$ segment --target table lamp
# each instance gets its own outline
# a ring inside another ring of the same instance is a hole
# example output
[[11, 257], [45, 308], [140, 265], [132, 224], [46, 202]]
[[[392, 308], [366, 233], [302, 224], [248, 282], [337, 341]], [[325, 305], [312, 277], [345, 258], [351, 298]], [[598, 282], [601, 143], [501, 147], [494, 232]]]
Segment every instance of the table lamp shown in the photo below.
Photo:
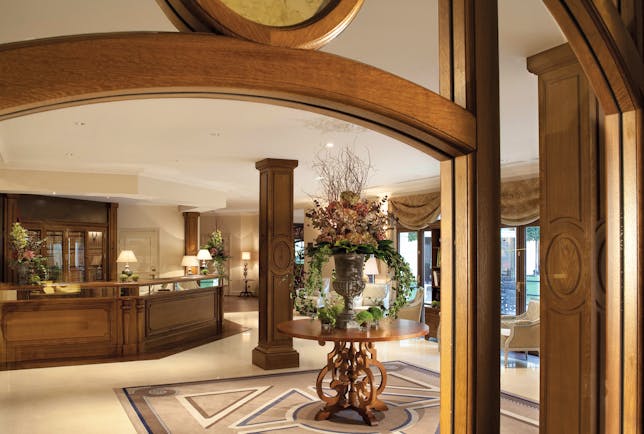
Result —
[[248, 266], [248, 262], [251, 258], [251, 253], [246, 251], [242, 251], [244, 252], [241, 252], [241, 258], [243, 262], [244, 260], [243, 277], [245, 281], [247, 278]]
[[198, 267], [199, 265], [199, 261], [196, 255], [187, 255], [182, 257], [181, 266], [185, 267], [185, 275], [187, 276], [191, 274], [192, 268], [193, 267]]
[[365, 264], [364, 270], [364, 274], [368, 276], [369, 282], [370, 283], [374, 283], [375, 281], [375, 276], [379, 274], [377, 259], [376, 259], [372, 254]]
[[196, 258], [201, 261], [201, 270], [202, 274], [205, 274], [204, 271], [207, 273], [207, 268], [206, 261], [211, 260], [213, 259], [208, 249], [200, 249], [197, 254]]
[[132, 275], [132, 272], [129, 267], [129, 262], [136, 263], [137, 259], [132, 250], [122, 250], [119, 255], [116, 262], [119, 263], [125, 263], [124, 270], [123, 268], [122, 274], [128, 275], [128, 277]]

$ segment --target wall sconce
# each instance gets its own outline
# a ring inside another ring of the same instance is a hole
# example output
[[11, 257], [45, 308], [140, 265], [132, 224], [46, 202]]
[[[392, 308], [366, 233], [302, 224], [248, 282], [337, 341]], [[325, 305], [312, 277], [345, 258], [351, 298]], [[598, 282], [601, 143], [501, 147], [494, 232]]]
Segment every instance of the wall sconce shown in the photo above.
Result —
[[244, 260], [243, 276], [244, 280], [247, 280], [248, 268], [248, 262], [251, 258], [251, 253], [246, 251], [242, 251], [244, 252], [241, 252], [241, 258], [243, 262]]
[[137, 259], [132, 250], [122, 250], [119, 255], [116, 262], [119, 263], [125, 263], [124, 269], [121, 273], [129, 277], [133, 274], [129, 267], [129, 262], [136, 263]]
[[182, 257], [181, 266], [185, 267], [185, 276], [189, 276], [191, 274], [192, 268], [193, 267], [198, 267], [199, 265], [199, 261], [197, 257], [198, 256], [191, 255], [187, 255]]
[[377, 260], [372, 254], [365, 264], [364, 270], [364, 274], [368, 276], [369, 282], [370, 283], [375, 283], [375, 276], [379, 274], [379, 272]]
[[201, 261], [201, 273], [206, 275], [208, 271], [206, 261], [212, 260], [212, 257], [208, 249], [200, 249], [197, 254], [196, 258]]

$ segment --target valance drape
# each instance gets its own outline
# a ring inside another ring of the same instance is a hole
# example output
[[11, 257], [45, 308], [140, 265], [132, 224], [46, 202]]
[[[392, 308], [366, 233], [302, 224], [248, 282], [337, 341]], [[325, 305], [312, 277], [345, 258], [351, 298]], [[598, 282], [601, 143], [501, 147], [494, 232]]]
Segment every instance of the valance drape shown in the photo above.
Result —
[[539, 178], [530, 178], [521, 180], [505, 182], [501, 182], [501, 201], [500, 205], [501, 211], [501, 223], [510, 226], [519, 226], [528, 224], [534, 222], [539, 219], [540, 192], [539, 187]]
[[389, 199], [388, 211], [393, 214], [400, 224], [406, 228], [414, 230], [418, 230], [426, 227], [437, 219], [440, 214], [440, 191], [430, 193], [398, 197]]
[[[502, 182], [500, 202], [501, 214], [501, 223], [510, 226], [517, 226], [529, 224], [539, 219], [539, 178], [534, 178]], [[422, 229], [437, 220], [440, 214], [440, 192], [429, 193], [397, 197], [389, 199], [389, 212], [393, 214], [400, 224], [407, 229], [416, 230]]]

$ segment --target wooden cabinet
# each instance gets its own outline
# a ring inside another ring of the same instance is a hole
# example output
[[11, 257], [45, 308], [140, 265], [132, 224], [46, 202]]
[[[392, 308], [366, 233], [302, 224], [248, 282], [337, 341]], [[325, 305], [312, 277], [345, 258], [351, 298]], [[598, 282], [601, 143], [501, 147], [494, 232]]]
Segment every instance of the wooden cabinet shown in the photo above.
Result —
[[[40, 253], [47, 261], [49, 280], [69, 282], [86, 282], [110, 279], [111, 263], [115, 263], [116, 239], [116, 204], [44, 196], [8, 194], [0, 196], [3, 206], [7, 211], [4, 223], [4, 231], [9, 231], [12, 224], [18, 220], [32, 234], [46, 240]], [[2, 280], [17, 282], [17, 275], [9, 268], [10, 248], [5, 240], [2, 251]]]
[[33, 234], [46, 240], [41, 253], [47, 260], [48, 280], [68, 282], [87, 282], [107, 279], [104, 272], [106, 253], [106, 246], [103, 241], [106, 230], [104, 227], [81, 227], [67, 228], [58, 224], [29, 222], [23, 225]]

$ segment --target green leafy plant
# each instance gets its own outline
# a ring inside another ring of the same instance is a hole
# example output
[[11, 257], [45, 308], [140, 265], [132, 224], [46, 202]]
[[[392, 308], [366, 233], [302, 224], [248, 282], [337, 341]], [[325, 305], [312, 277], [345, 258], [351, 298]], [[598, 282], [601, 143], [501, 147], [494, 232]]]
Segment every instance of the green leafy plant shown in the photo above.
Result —
[[[218, 275], [223, 277], [225, 273], [225, 261], [231, 258], [225, 252], [225, 245], [222, 232], [218, 229], [211, 233], [205, 245], [202, 246], [203, 249], [207, 249], [211, 254], [214, 266]], [[203, 274], [207, 274], [207, 268], [204, 273], [202, 269]]]
[[318, 317], [322, 323], [326, 324], [330, 324], [331, 326], [335, 326], [337, 314], [333, 308], [329, 307], [321, 307], [318, 311]]
[[132, 281], [137, 282], [139, 279], [139, 275], [137, 274], [133, 274], [129, 277], [131, 277]]
[[310, 316], [315, 314], [317, 310], [317, 304], [314, 300], [314, 294], [322, 294], [323, 287], [322, 270], [323, 265], [327, 262], [331, 252], [327, 249], [319, 249], [309, 255], [309, 269], [304, 278], [303, 282], [304, 288], [299, 288], [294, 285], [291, 292], [291, 297], [294, 302], [294, 308], [299, 314]]
[[374, 321], [378, 321], [384, 317], [384, 313], [382, 309], [380, 307], [376, 306], [371, 306], [366, 310], [371, 314]]
[[355, 317], [355, 321], [362, 326], [366, 326], [367, 325], [373, 321], [373, 314], [366, 310], [365, 311], [361, 311], [357, 313]]
[[18, 222], [15, 222], [12, 226], [9, 236], [9, 241], [12, 252], [12, 256], [10, 265], [26, 278], [26, 283], [34, 285], [40, 284], [42, 280], [47, 280], [48, 276], [47, 261], [40, 253], [46, 239], [40, 239], [35, 233], [31, 233]]
[[434, 300], [431, 303], [431, 307], [435, 309], [440, 309], [440, 301]]

